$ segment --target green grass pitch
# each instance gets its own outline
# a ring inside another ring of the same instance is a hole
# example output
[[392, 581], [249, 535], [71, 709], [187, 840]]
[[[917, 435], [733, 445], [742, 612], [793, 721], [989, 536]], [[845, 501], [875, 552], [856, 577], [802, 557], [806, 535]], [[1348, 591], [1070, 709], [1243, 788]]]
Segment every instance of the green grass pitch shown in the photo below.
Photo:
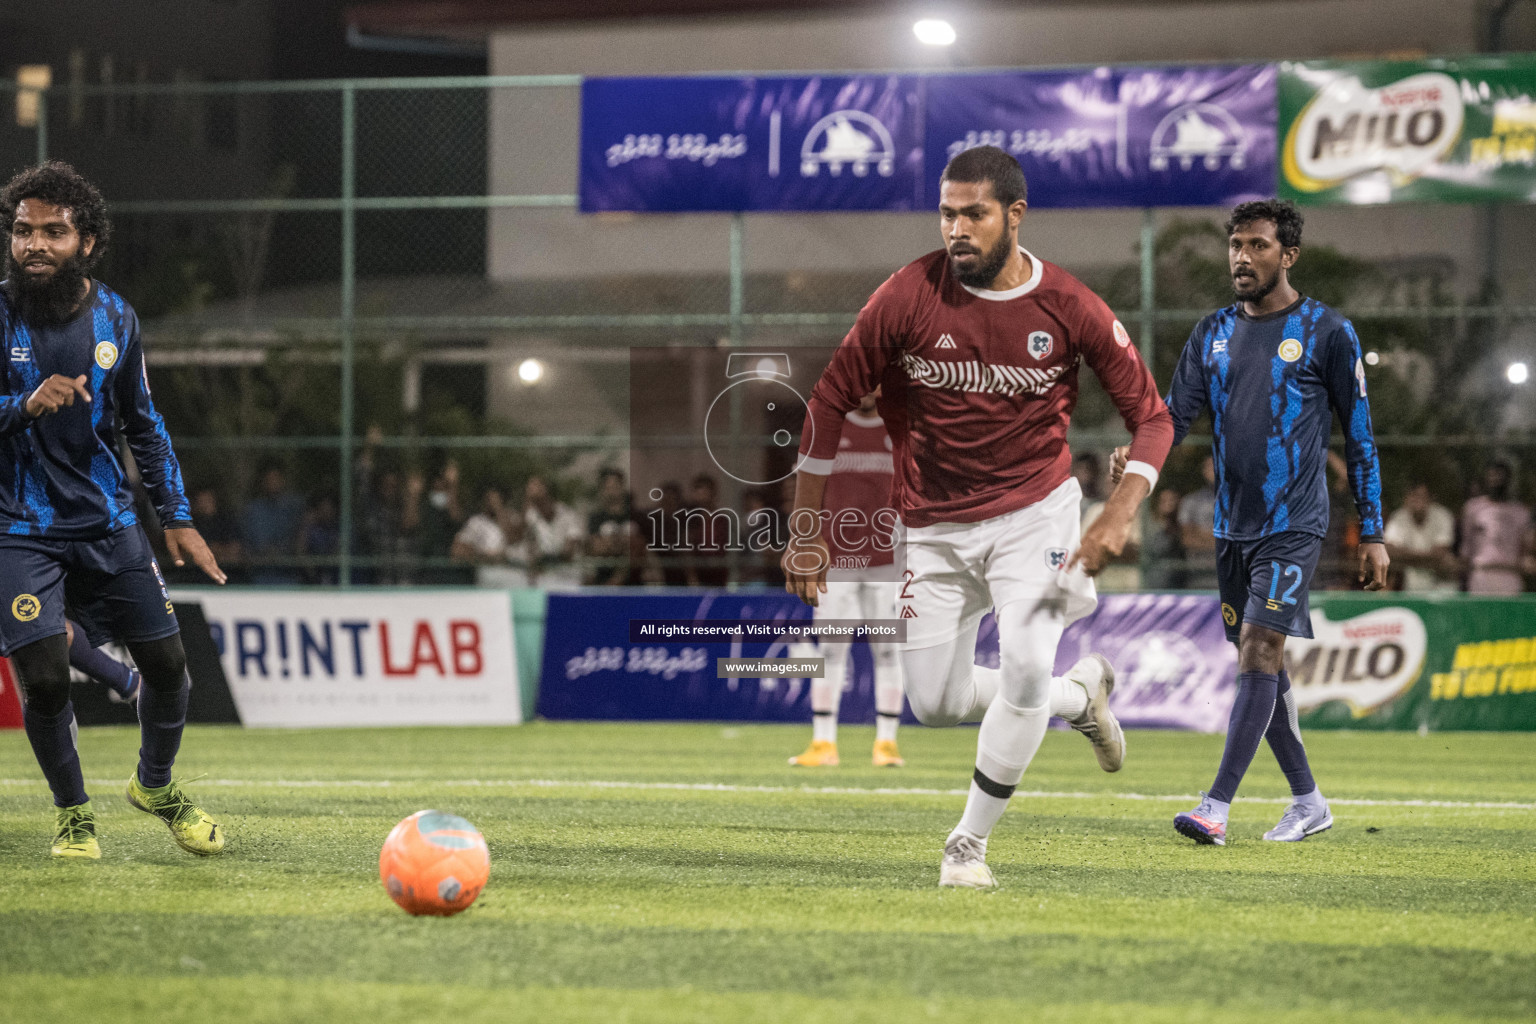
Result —
[[[176, 849], [161, 824], [125, 805], [121, 785], [135, 762], [136, 730], [86, 729], [79, 740], [105, 852], [101, 862], [50, 861], [51, 804], [22, 734], [0, 734], [0, 1021], [234, 1022], [792, 1021], [1293, 1022], [1531, 1020], [1536, 1013], [1536, 736], [1312, 733], [1308, 748], [1338, 821], [1331, 832], [1294, 846], [1258, 841], [1280, 813], [1286, 788], [1264, 748], [1236, 806], [1228, 848], [1197, 847], [1173, 833], [1171, 819], [1214, 772], [1222, 737], [1133, 732], [1125, 771], [1102, 775], [1080, 736], [1051, 732], [989, 848], [1000, 891], [940, 891], [935, 884], [942, 841], [960, 813], [974, 749], [974, 730], [904, 730], [905, 770], [869, 767], [870, 728], [844, 728], [842, 769], [806, 771], [785, 765], [809, 735], [804, 727], [542, 723], [519, 728], [286, 731], [189, 728], [178, 772], [231, 836], [225, 856], [201, 861]], [[425, 806], [465, 815], [485, 832], [492, 855], [492, 881], [476, 905], [455, 919], [412, 919], [393, 906], [377, 880], [377, 849], [394, 822]]]

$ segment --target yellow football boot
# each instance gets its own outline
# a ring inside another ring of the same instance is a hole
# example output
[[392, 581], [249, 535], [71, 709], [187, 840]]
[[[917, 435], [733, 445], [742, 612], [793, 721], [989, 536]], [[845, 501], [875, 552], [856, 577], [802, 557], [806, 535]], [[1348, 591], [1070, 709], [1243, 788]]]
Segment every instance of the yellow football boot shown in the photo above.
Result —
[[836, 744], [832, 742], [823, 740], [814, 740], [801, 755], [788, 759], [791, 766], [810, 767], [834, 767], [839, 765], [839, 757]]
[[876, 740], [873, 747], [872, 760], [873, 765], [877, 767], [902, 767], [905, 763], [899, 752], [896, 740]]
[[202, 856], [211, 856], [221, 852], [226, 844], [223, 828], [192, 802], [174, 781], [163, 787], [152, 789], [141, 786], [136, 773], [129, 780], [126, 793], [128, 802], [136, 808], [156, 816], [166, 823], [175, 842], [186, 851]]
[[84, 804], [69, 807], [57, 808], [57, 825], [56, 836], [51, 848], [52, 857], [67, 858], [100, 859], [101, 853], [96, 835], [94, 810], [88, 799]]

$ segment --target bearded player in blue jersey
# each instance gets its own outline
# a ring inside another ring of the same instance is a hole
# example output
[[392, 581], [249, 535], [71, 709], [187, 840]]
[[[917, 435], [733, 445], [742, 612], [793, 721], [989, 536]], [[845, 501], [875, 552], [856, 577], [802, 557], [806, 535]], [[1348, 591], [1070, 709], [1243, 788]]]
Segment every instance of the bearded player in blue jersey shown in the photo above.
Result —
[[[1380, 475], [1358, 338], [1350, 322], [1330, 307], [1299, 294], [1286, 276], [1300, 255], [1302, 216], [1288, 201], [1240, 203], [1227, 224], [1230, 271], [1237, 302], [1202, 319], [1184, 346], [1167, 399], [1179, 444], [1203, 409], [1211, 410], [1217, 499], [1215, 518], [1221, 609], [1228, 639], [1238, 645], [1239, 677], [1223, 755], [1216, 779], [1197, 807], [1174, 818], [1177, 831], [1201, 844], [1225, 845], [1230, 805], [1262, 739], [1268, 739], [1294, 796], [1278, 824], [1263, 836], [1270, 841], [1298, 841], [1332, 827], [1332, 815], [1310, 772], [1283, 657], [1286, 636], [1313, 637], [1307, 595], [1328, 526], [1327, 449], [1334, 413], [1343, 425], [1348, 477], [1361, 521], [1358, 578], [1368, 590], [1384, 589], [1389, 561], [1383, 538]], [[1116, 451], [1116, 477], [1126, 454]]]
[[75, 742], [76, 725], [70, 697], [70, 639], [65, 606], [92, 648], [113, 637], [125, 643], [143, 678], [137, 703], [142, 735], [138, 767], [127, 783], [127, 802], [163, 820], [180, 847], [200, 855], [218, 854], [225, 845], [223, 828], [195, 805], [170, 778], [186, 715], [189, 685], [177, 621], [158, 567], [137, 517], [117, 446], [118, 423], [163, 525], [167, 548], [178, 567], [190, 561], [221, 585], [226, 578], [193, 525], [179, 467], [161, 418], [151, 401], [136, 315], [122, 298], [89, 276], [109, 240], [110, 227], [101, 193], [65, 163], [51, 162], [21, 172], [0, 191], [0, 225], [9, 244], [6, 279], [0, 283], [0, 333], [5, 337], [0, 392], [0, 654], [11, 658], [23, 692], [25, 730], [54, 798], [58, 825], [51, 852], [55, 857], [99, 858], [101, 854]]

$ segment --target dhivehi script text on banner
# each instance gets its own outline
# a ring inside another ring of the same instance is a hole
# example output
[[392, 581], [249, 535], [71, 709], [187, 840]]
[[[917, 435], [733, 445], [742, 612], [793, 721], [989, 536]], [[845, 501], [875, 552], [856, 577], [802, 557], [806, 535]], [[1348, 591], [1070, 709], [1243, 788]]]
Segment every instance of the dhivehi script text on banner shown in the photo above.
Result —
[[1215, 67], [1121, 68], [949, 75], [588, 79], [583, 86], [579, 199], [584, 212], [935, 210], [940, 173], [953, 153], [972, 146], [996, 144], [1019, 158], [1029, 180], [1031, 206], [1082, 207], [1226, 204], [1272, 194], [1275, 179], [1276, 121], [1275, 71], [1272, 64]]

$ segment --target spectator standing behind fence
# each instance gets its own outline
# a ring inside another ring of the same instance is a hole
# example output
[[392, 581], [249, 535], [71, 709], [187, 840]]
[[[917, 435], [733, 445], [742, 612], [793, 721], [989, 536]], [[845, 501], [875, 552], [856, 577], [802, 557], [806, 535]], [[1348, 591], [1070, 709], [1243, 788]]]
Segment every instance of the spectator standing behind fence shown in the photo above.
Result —
[[[434, 477], [429, 488], [423, 487], [420, 474], [413, 474], [407, 485], [408, 501], [415, 494], [415, 552], [424, 559], [442, 559], [450, 556], [453, 543], [465, 519], [460, 493], [460, 471], [456, 460], [447, 459]], [[417, 582], [429, 585], [461, 584], [473, 582], [473, 575], [461, 568], [427, 565], [417, 572]]]
[[1459, 564], [1454, 553], [1456, 522], [1452, 512], [1432, 500], [1428, 486], [1422, 482], [1409, 487], [1402, 506], [1386, 521], [1384, 535], [1392, 565], [1402, 567], [1402, 590], [1409, 592], [1443, 592], [1458, 590]]
[[709, 474], [698, 474], [690, 484], [690, 503], [683, 513], [686, 543], [686, 578], [688, 586], [723, 587], [728, 583], [729, 568], [726, 562], [727, 543], [730, 538], [730, 515], [718, 508], [718, 483]]
[[1504, 595], [1519, 594], [1524, 588], [1523, 574], [1533, 570], [1532, 514], [1528, 508], [1511, 497], [1512, 469], [1506, 461], [1494, 461], [1485, 468], [1482, 483], [1483, 493], [1469, 500], [1463, 507], [1461, 557], [1470, 569], [1466, 589], [1474, 594]]
[[639, 567], [631, 560], [631, 545], [638, 532], [634, 517], [631, 498], [625, 485], [625, 477], [622, 471], [610, 468], [600, 472], [598, 502], [588, 517], [586, 551], [590, 561], [590, 582], [597, 585], [625, 585], [639, 582]]
[[1203, 487], [1183, 497], [1178, 507], [1177, 514], [1181, 543], [1186, 559], [1187, 586], [1192, 589], [1215, 590], [1217, 586], [1214, 528], [1216, 504], [1215, 483], [1215, 467], [1213, 457], [1207, 454], [1202, 463]]
[[507, 508], [501, 491], [492, 485], [483, 491], [478, 512], [467, 519], [451, 543], [451, 557], [456, 561], [476, 567], [476, 582], [479, 586], [505, 588], [522, 585], [525, 576], [508, 564], [508, 529], [512, 524], [513, 515]]
[[536, 475], [530, 477], [525, 488], [525, 505], [522, 513], [521, 530], [512, 540], [510, 552], [512, 562], [522, 567], [527, 575], [525, 585], [549, 588], [575, 588], [581, 584], [580, 556], [584, 546], [585, 534], [580, 518], [570, 506], [555, 500], [543, 478]]
[[[259, 493], [247, 503], [242, 516], [242, 537], [246, 555], [252, 560], [251, 581], [259, 585], [292, 585], [299, 582], [299, 575], [292, 564], [281, 564], [295, 555], [298, 549], [299, 532], [304, 513], [304, 500], [289, 488], [283, 467], [275, 463], [268, 463], [261, 472]], [[264, 561], [276, 561], [280, 564], [259, 564]]]
[[1158, 491], [1154, 500], [1144, 547], [1146, 568], [1142, 584], [1144, 590], [1183, 590], [1186, 584], [1185, 553], [1177, 517], [1181, 496], [1170, 488]]
[[[311, 496], [300, 530], [298, 554], [306, 558], [321, 559], [334, 559], [340, 552], [339, 512], [335, 498], [327, 492]], [[302, 577], [305, 583], [319, 585], [335, 585], [339, 577], [338, 566], [331, 564], [310, 565], [302, 567]]]

